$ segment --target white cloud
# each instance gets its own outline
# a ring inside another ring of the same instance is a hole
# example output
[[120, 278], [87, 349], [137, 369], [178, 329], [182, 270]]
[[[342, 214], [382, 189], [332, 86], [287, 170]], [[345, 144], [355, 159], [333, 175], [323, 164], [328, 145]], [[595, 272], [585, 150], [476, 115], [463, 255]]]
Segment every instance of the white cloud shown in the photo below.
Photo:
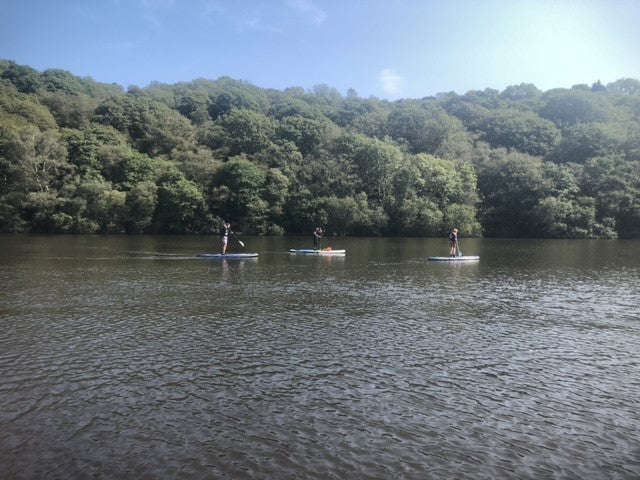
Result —
[[327, 13], [315, 4], [310, 0], [287, 0], [287, 5], [292, 8], [308, 16], [310, 22], [316, 25], [320, 25], [325, 21], [327, 17]]
[[388, 68], [384, 68], [380, 73], [378, 78], [382, 88], [385, 92], [391, 96], [398, 96], [401, 90], [405, 83], [405, 78], [398, 74], [393, 70]]

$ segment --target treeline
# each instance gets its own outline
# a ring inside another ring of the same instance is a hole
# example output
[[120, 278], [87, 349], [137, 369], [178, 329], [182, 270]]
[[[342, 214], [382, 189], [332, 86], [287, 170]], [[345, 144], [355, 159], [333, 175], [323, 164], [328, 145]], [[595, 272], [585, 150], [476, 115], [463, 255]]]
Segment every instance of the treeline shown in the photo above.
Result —
[[567, 238], [640, 237], [640, 82], [634, 78], [543, 92], [530, 83], [507, 87], [503, 92], [490, 89], [391, 102], [374, 98], [360, 98], [353, 90], [344, 95], [323, 84], [310, 91], [295, 87], [279, 91], [224, 77], [169, 85], [156, 83], [144, 88], [104, 84], [57, 69], [40, 71], [8, 61], [0, 61], [0, 230], [6, 232], [85, 233], [211, 233], [222, 219], [232, 222], [234, 229], [249, 234], [309, 233], [317, 224], [337, 235], [381, 235], [440, 236], [456, 225], [464, 236], [512, 236]]

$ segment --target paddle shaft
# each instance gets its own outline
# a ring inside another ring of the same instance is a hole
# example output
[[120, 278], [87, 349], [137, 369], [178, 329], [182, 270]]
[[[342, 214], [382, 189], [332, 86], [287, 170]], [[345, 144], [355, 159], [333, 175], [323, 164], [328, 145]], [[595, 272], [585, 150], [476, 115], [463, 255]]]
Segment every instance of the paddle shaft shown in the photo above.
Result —
[[245, 244], [241, 241], [240, 241], [235, 233], [235, 232], [231, 231], [233, 232], [231, 232], [234, 237], [242, 247], [245, 247]]

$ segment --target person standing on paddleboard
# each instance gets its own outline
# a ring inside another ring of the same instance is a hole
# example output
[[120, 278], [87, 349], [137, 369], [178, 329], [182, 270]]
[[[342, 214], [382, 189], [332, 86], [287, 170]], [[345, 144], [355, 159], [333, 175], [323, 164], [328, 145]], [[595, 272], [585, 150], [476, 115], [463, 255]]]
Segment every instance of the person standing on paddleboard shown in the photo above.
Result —
[[222, 242], [222, 255], [226, 254], [226, 251], [228, 242], [228, 238], [230, 231], [231, 226], [230, 223], [227, 223], [223, 221], [222, 226], [222, 230], [221, 228], [220, 234]]
[[456, 228], [455, 227], [449, 235], [450, 249], [449, 257], [455, 257], [458, 251], [459, 251], [458, 242], [458, 229]]
[[321, 242], [321, 238], [323, 234], [323, 230], [319, 227], [316, 227], [316, 228], [313, 233], [313, 249], [316, 250], [320, 250]]

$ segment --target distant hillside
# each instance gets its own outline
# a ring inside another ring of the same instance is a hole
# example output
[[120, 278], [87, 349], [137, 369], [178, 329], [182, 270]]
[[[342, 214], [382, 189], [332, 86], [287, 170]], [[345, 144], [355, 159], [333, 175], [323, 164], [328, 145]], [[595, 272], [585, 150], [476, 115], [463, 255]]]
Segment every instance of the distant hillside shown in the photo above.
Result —
[[55, 69], [41, 71], [0, 59], [0, 231], [62, 233], [212, 233], [224, 218], [246, 234], [310, 233], [317, 224], [337, 235], [384, 235], [439, 236], [458, 226], [463, 236], [496, 236], [568, 238], [640, 238], [640, 81], [633, 79], [541, 91], [531, 84], [513, 85], [501, 92], [489, 89], [394, 101], [358, 97], [353, 91], [343, 96], [329, 86], [319, 85], [309, 91], [296, 87], [280, 90], [265, 89], [227, 77], [166, 85], [155, 83], [145, 88], [124, 89]]

